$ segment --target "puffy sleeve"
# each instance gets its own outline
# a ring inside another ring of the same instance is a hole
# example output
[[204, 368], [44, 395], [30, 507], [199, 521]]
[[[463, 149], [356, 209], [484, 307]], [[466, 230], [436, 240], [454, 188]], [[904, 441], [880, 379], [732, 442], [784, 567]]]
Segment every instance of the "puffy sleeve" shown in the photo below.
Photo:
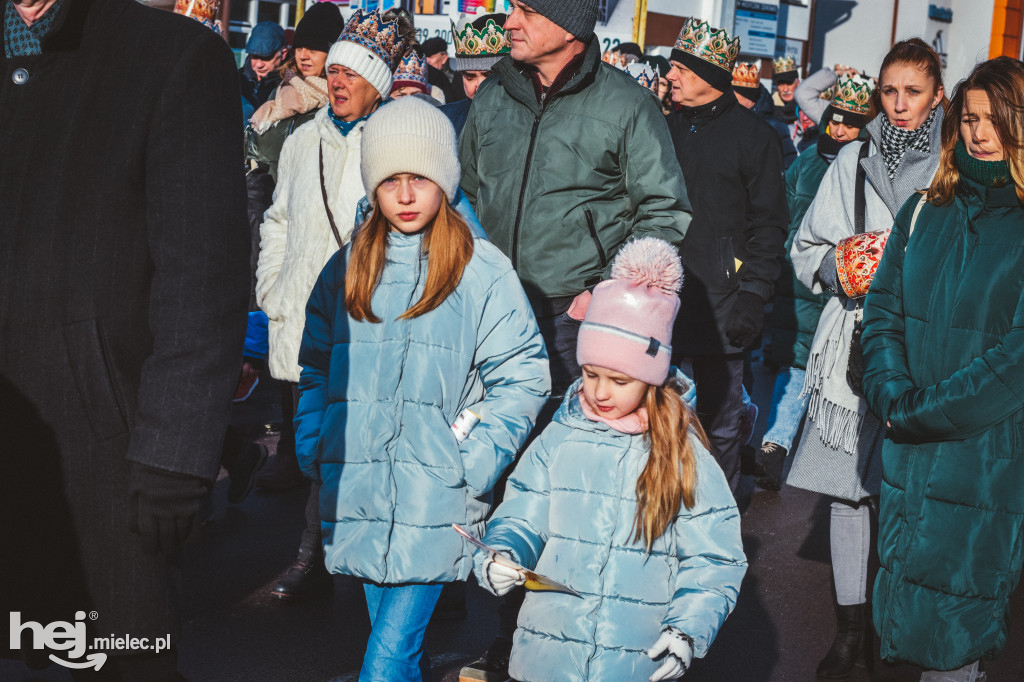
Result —
[[289, 194], [291, 176], [296, 170], [294, 166], [296, 162], [294, 137], [289, 137], [282, 148], [279, 166], [279, 179], [274, 191], [273, 202], [265, 214], [260, 229], [260, 249], [256, 273], [256, 297], [257, 303], [270, 319], [277, 319], [280, 312], [275, 304], [277, 300], [272, 294], [284, 261], [287, 241]]
[[[996, 345], [948, 378], [929, 386], [919, 387], [913, 381], [906, 354], [902, 282], [909, 228], [917, 201], [908, 201], [899, 214], [865, 303], [863, 342], [866, 367], [863, 379], [865, 394], [873, 410], [882, 420], [890, 422], [893, 436], [907, 442], [929, 442], [966, 439], [979, 434], [1024, 408], [1024, 292], [1019, 298], [1009, 330]], [[917, 229], [928, 219], [928, 214], [952, 208], [935, 208], [927, 205], [922, 208]]]
[[[550, 486], [549, 472], [551, 457], [546, 443], [549, 431], [545, 430], [530, 446], [508, 480], [504, 501], [495, 511], [488, 523], [484, 542], [497, 549], [510, 550], [514, 560], [529, 569], [535, 568], [549, 536]], [[479, 551], [475, 558], [477, 579], [482, 579], [481, 569], [485, 556]]]
[[480, 375], [486, 394], [483, 401], [469, 407], [482, 418], [461, 446], [466, 484], [471, 494], [477, 497], [486, 494], [510, 465], [532, 429], [536, 418], [550, 392], [550, 381], [546, 349], [524, 291], [515, 273], [509, 268], [490, 285], [480, 303], [482, 313], [479, 324], [474, 364]]
[[703, 446], [691, 434], [691, 441], [698, 450], [698, 489], [694, 509], [682, 509], [673, 526], [679, 566], [675, 579], [674, 593], [663, 625], [674, 627], [692, 637], [695, 657], [704, 657], [725, 620], [734, 608], [747, 566], [740, 530], [740, 516], [727, 482], [720, 468]]

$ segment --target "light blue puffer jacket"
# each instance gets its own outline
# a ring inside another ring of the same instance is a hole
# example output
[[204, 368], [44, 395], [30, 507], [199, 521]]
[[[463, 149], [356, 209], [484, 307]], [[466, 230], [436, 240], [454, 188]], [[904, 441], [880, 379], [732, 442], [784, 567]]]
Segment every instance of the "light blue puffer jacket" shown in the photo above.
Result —
[[[579, 380], [567, 394], [552, 423], [530, 446], [510, 478], [504, 500], [490, 520], [484, 541], [493, 547], [510, 550], [516, 561], [579, 591], [583, 598], [552, 592], [529, 592], [520, 612], [509, 673], [520, 682], [549, 682], [556, 680], [630, 681], [647, 679], [661, 665], [646, 656], [665, 626], [675, 627], [693, 638], [695, 657], [703, 657], [735, 603], [746, 568], [737, 507], [720, 467], [695, 436], [690, 436], [697, 458], [698, 485], [694, 509], [682, 508], [674, 524], [654, 544], [649, 556], [642, 542], [634, 542], [632, 530], [636, 509], [635, 484], [648, 458], [643, 435], [627, 435], [585, 417], [579, 404]], [[693, 383], [675, 369], [689, 403], [693, 402]], [[482, 580], [483, 553], [476, 554], [476, 576]]]
[[[456, 290], [435, 310], [410, 320], [396, 320], [421, 297], [427, 273], [427, 259], [421, 252], [422, 237], [391, 233], [383, 274], [372, 298], [372, 309], [382, 323], [354, 322], [344, 308], [344, 281], [350, 246], [337, 253], [326, 265], [311, 294], [299, 359], [302, 369], [296, 423], [296, 450], [303, 473], [321, 480], [320, 510], [327, 569], [384, 584], [464, 580], [472, 569], [471, 552], [450, 526], [454, 521], [480, 533], [491, 506], [491, 489], [528, 436], [550, 387], [546, 350], [524, 292], [507, 258], [485, 239], [474, 238], [474, 253]], [[460, 447], [449, 426], [467, 406], [483, 418]]]

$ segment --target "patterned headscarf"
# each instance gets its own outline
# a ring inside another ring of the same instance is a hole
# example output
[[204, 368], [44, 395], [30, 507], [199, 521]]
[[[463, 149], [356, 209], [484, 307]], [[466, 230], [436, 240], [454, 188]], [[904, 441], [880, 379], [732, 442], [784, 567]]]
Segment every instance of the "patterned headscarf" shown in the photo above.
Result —
[[913, 149], [926, 153], [930, 153], [930, 135], [937, 109], [933, 109], [924, 123], [915, 130], [907, 130], [893, 126], [885, 115], [881, 115], [881, 151], [887, 167], [889, 178], [893, 180], [907, 150]]

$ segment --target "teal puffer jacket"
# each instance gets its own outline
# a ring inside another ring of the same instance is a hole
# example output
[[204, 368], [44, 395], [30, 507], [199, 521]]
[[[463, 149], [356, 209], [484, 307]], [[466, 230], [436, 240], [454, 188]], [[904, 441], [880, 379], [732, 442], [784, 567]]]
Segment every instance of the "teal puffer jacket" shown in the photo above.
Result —
[[691, 218], [685, 184], [658, 101], [627, 74], [602, 62], [596, 38], [587, 48], [581, 69], [542, 107], [538, 104], [532, 80], [509, 57], [499, 62], [478, 90], [459, 141], [462, 184], [492, 242], [510, 258], [531, 298], [573, 296], [602, 279], [622, 244], [632, 237], [655, 236], [677, 245], [682, 241]]
[[[548, 682], [555, 680], [629, 681], [647, 679], [660, 665], [646, 656], [665, 626], [672, 626], [693, 637], [695, 657], [703, 657], [735, 603], [747, 565], [741, 541], [739, 513], [721, 468], [694, 435], [690, 437], [697, 459], [698, 490], [694, 509], [681, 508], [674, 524], [654, 544], [650, 555], [633, 537], [637, 481], [649, 454], [642, 435], [627, 435], [585, 417], [579, 404], [577, 380], [550, 424], [528, 449], [509, 480], [505, 498], [489, 522], [485, 543], [511, 551], [517, 562], [577, 589], [583, 598], [552, 592], [529, 592], [520, 613], [509, 674], [522, 682]], [[693, 383], [676, 371], [692, 405]], [[480, 579], [483, 556], [477, 553], [477, 575]]]
[[1012, 187], [990, 190], [963, 178], [953, 203], [945, 207], [923, 206], [908, 245], [908, 228], [919, 197], [913, 196], [899, 213], [865, 305], [863, 341], [866, 369], [863, 381], [866, 397], [879, 418], [892, 424], [882, 450], [883, 476], [878, 547], [882, 566], [874, 588], [874, 619], [883, 658], [941, 670], [955, 669], [979, 658], [996, 656], [1007, 644], [1007, 601], [1019, 581], [1024, 553], [1024, 292], [1024, 211]]
[[[384, 584], [464, 580], [472, 569], [471, 553], [450, 526], [456, 522], [480, 533], [491, 505], [491, 489], [528, 436], [550, 388], [546, 351], [524, 292], [507, 259], [488, 241], [474, 238], [474, 253], [455, 291], [437, 309], [408, 321], [396, 319], [421, 297], [428, 268], [421, 237], [391, 233], [383, 273], [372, 299], [372, 309], [383, 323], [354, 322], [345, 310], [344, 281], [350, 246], [335, 254], [323, 270], [310, 297], [299, 359], [302, 366], [296, 424], [296, 451], [304, 473], [321, 481], [320, 510], [327, 569]], [[449, 427], [464, 408], [471, 408], [482, 419], [461, 447]]]

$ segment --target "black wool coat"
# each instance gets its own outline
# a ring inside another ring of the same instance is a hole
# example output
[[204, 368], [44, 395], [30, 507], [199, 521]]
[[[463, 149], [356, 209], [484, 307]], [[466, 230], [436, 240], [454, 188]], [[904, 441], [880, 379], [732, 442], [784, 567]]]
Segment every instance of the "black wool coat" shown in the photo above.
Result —
[[681, 248], [685, 275], [680, 307], [673, 334], [673, 352], [677, 355], [715, 355], [737, 353], [744, 349], [731, 346], [725, 334], [739, 291], [753, 292], [766, 303], [772, 299], [775, 282], [780, 273], [789, 221], [779, 136], [759, 115], [740, 106], [731, 90], [709, 104], [672, 113], [666, 118], [693, 210], [693, 218]]
[[133, 462], [213, 481], [239, 369], [249, 280], [249, 254], [238, 82], [230, 51], [222, 39], [195, 21], [126, 0], [64, 0], [41, 55], [6, 59], [0, 49], [0, 463], [1, 544], [6, 558], [0, 611], [22, 611], [22, 621], [74, 621], [75, 610], [97, 611], [98, 621], [87, 621], [96, 633], [150, 637], [173, 633], [167, 556], [146, 556], [127, 527], [129, 463]]

